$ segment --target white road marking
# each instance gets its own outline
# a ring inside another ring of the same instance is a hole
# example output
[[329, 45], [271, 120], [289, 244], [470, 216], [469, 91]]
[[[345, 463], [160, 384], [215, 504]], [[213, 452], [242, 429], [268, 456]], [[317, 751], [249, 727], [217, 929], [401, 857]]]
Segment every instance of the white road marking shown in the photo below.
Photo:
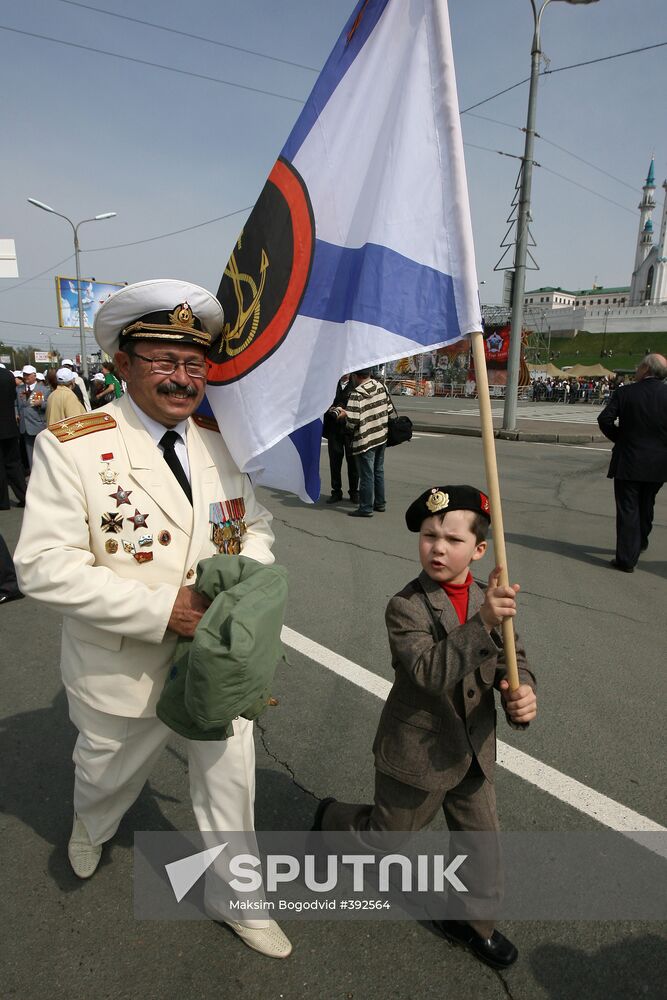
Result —
[[[597, 416], [602, 408], [582, 405], [580, 409], [569, 405], [547, 404], [542, 405], [538, 404], [519, 407], [517, 414], [517, 420], [528, 420], [580, 424], [597, 426]], [[432, 411], [424, 410], [425, 413], [431, 412], [442, 415], [455, 415], [465, 417], [478, 417], [478, 411], [474, 409], [464, 409], [453, 409]], [[503, 415], [504, 409], [492, 406], [492, 417], [499, 417]]]
[[[651, 846], [642, 835], [648, 833], [667, 833], [666, 828], [521, 751], [498, 740], [497, 745], [497, 761], [500, 766], [602, 824], [627, 836], [661, 856], [666, 856], [664, 850], [658, 846]], [[284, 625], [281, 638], [285, 644], [344, 679], [385, 701], [391, 687], [390, 682]]]

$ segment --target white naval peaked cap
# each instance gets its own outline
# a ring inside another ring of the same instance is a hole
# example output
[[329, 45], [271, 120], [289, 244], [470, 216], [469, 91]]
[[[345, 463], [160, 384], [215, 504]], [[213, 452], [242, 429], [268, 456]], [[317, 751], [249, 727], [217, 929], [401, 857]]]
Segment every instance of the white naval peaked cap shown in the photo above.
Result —
[[0, 362], [0, 368], [6, 368], [5, 364]]
[[46, 377], [44, 373], [38, 372], [36, 374], [36, 379], [44, 381]]
[[24, 366], [23, 366], [21, 374], [23, 375], [30, 374], [36, 374], [36, 368], [29, 364]]
[[76, 376], [71, 370], [67, 368], [62, 367], [56, 371], [56, 379], [58, 384], [66, 385], [75, 380]]
[[12, 373], [15, 377], [21, 377], [22, 375], [22, 371], [20, 370], [13, 370]]
[[97, 372], [92, 376], [92, 380], [97, 381], [104, 381], [105, 377], [103, 373], [101, 372]]
[[62, 367], [69, 366], [75, 367], [74, 366], [74, 362], [70, 359], [69, 358], [65, 358], [61, 363]]
[[207, 348], [222, 331], [224, 312], [216, 297], [207, 290], [192, 283], [175, 279], [153, 279], [124, 286], [102, 304], [94, 319], [94, 335], [99, 346], [111, 357], [119, 348], [121, 339], [154, 340], [169, 343], [197, 343]]

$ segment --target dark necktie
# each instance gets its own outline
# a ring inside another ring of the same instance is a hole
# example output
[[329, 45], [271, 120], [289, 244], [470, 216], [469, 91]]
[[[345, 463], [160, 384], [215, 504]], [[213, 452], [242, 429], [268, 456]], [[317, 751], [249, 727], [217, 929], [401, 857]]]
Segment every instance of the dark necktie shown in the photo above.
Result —
[[192, 506], [192, 494], [191, 487], [183, 467], [175, 451], [175, 443], [182, 438], [178, 433], [173, 430], [168, 430], [163, 436], [159, 443], [163, 451], [164, 458], [189, 501]]

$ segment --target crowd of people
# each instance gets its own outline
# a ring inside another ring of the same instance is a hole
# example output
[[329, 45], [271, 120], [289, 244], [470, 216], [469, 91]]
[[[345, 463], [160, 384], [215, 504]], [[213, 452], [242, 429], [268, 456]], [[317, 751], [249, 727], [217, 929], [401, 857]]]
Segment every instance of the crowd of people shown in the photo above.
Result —
[[533, 402], [546, 401], [564, 403], [596, 403], [604, 406], [608, 401], [612, 392], [625, 383], [622, 378], [611, 378], [604, 376], [600, 378], [587, 377], [571, 378], [545, 377], [540, 376], [531, 382], [531, 398]]
[[[33, 364], [27, 364], [21, 369], [11, 371], [0, 365], [6, 374], [2, 377], [3, 416], [0, 432], [4, 441], [16, 439], [24, 476], [30, 476], [35, 437], [46, 427], [61, 420], [89, 412], [122, 395], [124, 387], [116, 376], [113, 362], [103, 362], [99, 371], [92, 373], [86, 382], [72, 360], [65, 357], [58, 368], [51, 367], [39, 372]], [[9, 500], [0, 478], [0, 509], [9, 509]], [[7, 461], [13, 466], [14, 455], [12, 447], [10, 455], [4, 453], [4, 467], [8, 471]], [[17, 495], [17, 500], [21, 501], [25, 493], [24, 486]]]

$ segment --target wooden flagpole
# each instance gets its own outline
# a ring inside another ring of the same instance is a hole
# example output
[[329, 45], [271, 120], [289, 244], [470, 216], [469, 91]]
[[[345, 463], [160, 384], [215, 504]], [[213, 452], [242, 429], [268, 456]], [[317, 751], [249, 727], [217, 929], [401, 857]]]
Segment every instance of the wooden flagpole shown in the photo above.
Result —
[[[502, 567], [500, 582], [502, 586], [509, 586], [509, 579], [498, 474], [488, 378], [485, 358], [484, 339], [482, 332], [473, 332], [471, 336], [472, 350], [478, 395], [485, 467], [492, 519], [494, 556], [496, 565]], [[513, 618], [505, 618], [502, 622], [502, 633], [507, 669], [507, 678], [512, 691], [520, 686], [516, 655]]]

